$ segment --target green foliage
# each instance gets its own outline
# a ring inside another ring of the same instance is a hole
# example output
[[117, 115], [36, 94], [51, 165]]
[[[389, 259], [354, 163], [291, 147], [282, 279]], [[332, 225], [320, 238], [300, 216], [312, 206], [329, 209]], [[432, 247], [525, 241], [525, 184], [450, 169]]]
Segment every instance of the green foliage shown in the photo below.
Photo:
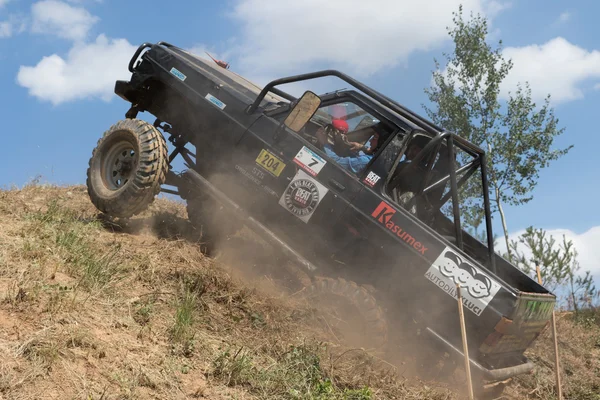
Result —
[[[467, 226], [464, 228], [467, 233], [482, 243], [486, 245], [487, 245], [487, 235], [485, 231], [486, 230], [481, 231], [476, 227], [471, 226]], [[498, 248], [498, 235], [494, 235], [493, 240], [495, 249]]]
[[261, 366], [259, 361], [254, 359], [247, 350], [242, 347], [235, 351], [231, 348], [226, 348], [213, 362], [212, 375], [230, 386], [239, 385], [244, 386], [260, 398], [278, 398], [294, 400], [371, 400], [373, 395], [371, 390], [367, 387], [356, 388], [342, 387], [334, 384], [321, 365], [318, 353], [319, 349], [312, 346], [303, 345], [301, 346], [290, 346], [289, 350], [265, 367]]
[[569, 308], [573, 309], [577, 312], [583, 307], [594, 307], [594, 300], [599, 294], [597, 290], [592, 276], [591, 275], [590, 271], [586, 271], [583, 276], [578, 274], [580, 267], [579, 262], [575, 259], [568, 276], [569, 299], [568, 300]]
[[[117, 280], [117, 276], [123, 269], [116, 258], [121, 249], [121, 244], [114, 244], [100, 252], [94, 242], [94, 236], [101, 227], [100, 221], [84, 221], [71, 210], [60, 205], [58, 200], [54, 199], [49, 202], [46, 210], [32, 213], [27, 216], [32, 223], [30, 228], [36, 232], [37, 237], [47, 241], [47, 244], [57, 248], [61, 257], [65, 263], [67, 272], [79, 278], [75, 290], [82, 288], [88, 291], [90, 296], [104, 289], [110, 284]], [[24, 250], [31, 252], [31, 244], [27, 244]]]
[[[545, 286], [553, 290], [568, 277], [575, 257], [574, 249], [571, 241], [567, 241], [563, 234], [563, 243], [557, 246], [555, 238], [549, 235], [542, 229], [535, 229], [530, 226], [525, 232], [515, 240], [510, 241], [510, 248], [514, 255], [515, 264], [534, 279], [536, 275], [536, 266], [540, 265], [540, 274]], [[521, 250], [524, 246], [530, 255]]]
[[[437, 124], [463, 137], [486, 150], [492, 212], [499, 213], [502, 220], [506, 243], [508, 248], [508, 232], [502, 204], [517, 205], [526, 204], [533, 199], [532, 192], [536, 186], [540, 170], [549, 166], [550, 162], [566, 154], [573, 146], [562, 149], [552, 149], [555, 138], [564, 132], [564, 128], [558, 128], [558, 121], [550, 105], [550, 95], [539, 109], [531, 97], [531, 91], [528, 84], [520, 85], [514, 93], [509, 93], [507, 103], [502, 107], [500, 94], [502, 82], [508, 75], [513, 66], [512, 61], [503, 59], [501, 40], [495, 49], [487, 43], [488, 27], [487, 19], [478, 15], [467, 21], [463, 20], [462, 5], [453, 17], [454, 27], [447, 29], [456, 46], [452, 54], [443, 53], [447, 62], [444, 70], [436, 59], [432, 88], [424, 89], [433, 107], [424, 106], [429, 117]], [[466, 223], [476, 227], [483, 221], [481, 182], [473, 178], [462, 189], [460, 195], [462, 212]]]
[[578, 254], [571, 240], [567, 240], [563, 234], [562, 241], [559, 245], [555, 238], [549, 235], [542, 229], [536, 229], [531, 226], [520, 236], [510, 242], [510, 248], [513, 253], [513, 258], [519, 268], [536, 280], [536, 266], [540, 266], [540, 274], [544, 285], [553, 291], [559, 288], [566, 290], [568, 294], [567, 301], [568, 308], [577, 311], [584, 306], [592, 306], [594, 298], [599, 296], [589, 270], [582, 275], [580, 265], [577, 259]]
[[194, 314], [197, 307], [197, 295], [186, 286], [183, 292], [178, 298], [174, 324], [171, 329], [171, 338], [175, 343], [179, 343], [182, 347], [182, 354], [187, 357], [192, 355], [194, 347], [194, 337], [193, 326], [195, 322]]

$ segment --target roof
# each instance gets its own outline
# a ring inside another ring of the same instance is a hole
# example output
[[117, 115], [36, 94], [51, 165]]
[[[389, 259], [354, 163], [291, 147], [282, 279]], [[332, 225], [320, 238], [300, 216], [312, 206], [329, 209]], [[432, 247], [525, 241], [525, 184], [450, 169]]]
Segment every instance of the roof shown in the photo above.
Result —
[[[254, 98], [257, 97], [262, 89], [262, 87], [253, 82], [230, 70], [221, 67], [211, 60], [206, 59], [183, 49], [178, 48], [176, 49], [192, 57], [189, 61], [204, 69], [207, 67], [215, 71], [220, 75], [245, 88], [254, 94]], [[272, 93], [268, 93], [265, 97], [269, 102], [284, 102], [288, 103], [290, 101]], [[175, 50], [172, 47], [171, 50]], [[203, 64], [201, 66], [197, 64]]]

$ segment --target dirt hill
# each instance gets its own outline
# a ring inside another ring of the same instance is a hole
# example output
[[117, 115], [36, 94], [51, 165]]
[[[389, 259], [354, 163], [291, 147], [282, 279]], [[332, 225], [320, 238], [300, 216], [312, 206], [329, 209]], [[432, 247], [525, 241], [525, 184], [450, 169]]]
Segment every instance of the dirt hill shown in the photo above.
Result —
[[[159, 198], [146, 213], [121, 226], [103, 220], [89, 201], [84, 187], [29, 186], [0, 192], [0, 393], [2, 399], [436, 399], [459, 399], [464, 385], [460, 380], [443, 383], [423, 382], [408, 374], [402, 364], [393, 365], [366, 351], [345, 347], [343, 340], [331, 331], [326, 313], [307, 303], [278, 277], [264, 274], [260, 251], [235, 251], [242, 257], [206, 258], [194, 241], [183, 204]], [[584, 316], [561, 315], [558, 321], [565, 390], [568, 399], [600, 399], [600, 318], [591, 313]], [[505, 391], [505, 399], [553, 399], [551, 333], [545, 332], [529, 355], [539, 365], [534, 374], [517, 379]]]

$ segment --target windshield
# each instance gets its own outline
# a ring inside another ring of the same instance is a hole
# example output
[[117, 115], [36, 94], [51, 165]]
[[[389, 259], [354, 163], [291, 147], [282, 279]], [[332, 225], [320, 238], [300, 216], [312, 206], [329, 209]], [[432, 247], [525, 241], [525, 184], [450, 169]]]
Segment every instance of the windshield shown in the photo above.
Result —
[[314, 115], [313, 120], [324, 125], [330, 124], [335, 119], [345, 120], [348, 124], [349, 128], [348, 132], [352, 132], [372, 126], [380, 122], [379, 120], [355, 104], [350, 102], [343, 102], [321, 107]]

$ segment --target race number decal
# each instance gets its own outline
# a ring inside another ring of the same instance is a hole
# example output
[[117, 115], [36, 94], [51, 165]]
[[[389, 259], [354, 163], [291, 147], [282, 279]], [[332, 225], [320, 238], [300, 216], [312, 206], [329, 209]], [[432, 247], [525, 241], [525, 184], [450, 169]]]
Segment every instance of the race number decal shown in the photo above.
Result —
[[313, 176], [317, 176], [324, 166], [325, 166], [326, 162], [323, 158], [305, 146], [304, 146], [296, 155], [293, 161]]
[[255, 161], [258, 165], [275, 177], [279, 177], [286, 165], [281, 159], [266, 149], [262, 149]]
[[456, 285], [460, 284], [463, 303], [465, 307], [478, 316], [483, 312], [500, 288], [499, 284], [491, 279], [489, 276], [480, 269], [463, 260], [461, 256], [456, 253], [447, 246], [426, 273], [425, 276], [437, 286], [449, 295], [457, 299]]
[[286, 189], [280, 199], [279, 204], [307, 224], [315, 210], [328, 191], [329, 190], [302, 170], [299, 170]]

